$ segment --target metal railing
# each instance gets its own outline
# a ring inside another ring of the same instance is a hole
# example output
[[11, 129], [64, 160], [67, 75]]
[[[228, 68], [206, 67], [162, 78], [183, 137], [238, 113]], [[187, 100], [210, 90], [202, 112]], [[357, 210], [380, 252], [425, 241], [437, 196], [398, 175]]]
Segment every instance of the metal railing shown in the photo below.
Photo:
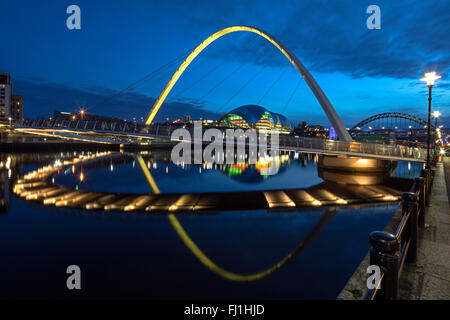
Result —
[[411, 192], [404, 192], [402, 199], [402, 218], [394, 235], [384, 231], [375, 231], [369, 234], [369, 239], [371, 244], [370, 255], [370, 265], [376, 265], [380, 268], [381, 272], [380, 280], [375, 289], [370, 289], [365, 296], [365, 300], [398, 300], [398, 295], [399, 281], [403, 268], [405, 262], [410, 263], [416, 263], [417, 259], [418, 233], [418, 228], [425, 226], [426, 207], [428, 203], [434, 177], [433, 171], [429, 169], [422, 169], [420, 177], [416, 178], [413, 186]]
[[[320, 152], [327, 152], [335, 154], [346, 154], [350, 153], [360, 156], [368, 155], [383, 158], [387, 158], [399, 160], [420, 160], [424, 161], [426, 158], [426, 150], [421, 148], [408, 147], [404, 146], [395, 146], [371, 143], [363, 143], [354, 141], [348, 142], [295, 136], [291, 135], [279, 134], [279, 148], [286, 148], [301, 151], [305, 149]], [[79, 132], [95, 132], [122, 135], [131, 134], [144, 136], [146, 135], [164, 138], [170, 138], [173, 132], [182, 126], [170, 125], [148, 125], [123, 121], [108, 121], [86, 120], [38, 119], [36, 120], [27, 120], [19, 121], [15, 124], [16, 128], [24, 128], [66, 130], [73, 130]], [[186, 127], [187, 130], [193, 135], [193, 127]], [[272, 145], [268, 134], [268, 146]], [[225, 128], [219, 128], [223, 133]]]

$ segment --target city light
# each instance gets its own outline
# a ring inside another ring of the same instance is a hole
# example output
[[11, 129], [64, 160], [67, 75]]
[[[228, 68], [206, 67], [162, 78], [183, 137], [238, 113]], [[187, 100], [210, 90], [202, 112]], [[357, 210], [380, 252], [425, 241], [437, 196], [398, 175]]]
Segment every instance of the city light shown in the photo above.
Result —
[[[172, 317], [270, 317], [269, 312], [284, 317], [270, 306], [270, 300], [361, 300], [406, 300], [450, 299], [448, 289], [450, 258], [443, 256], [441, 241], [448, 231], [447, 220], [449, 182], [445, 174], [450, 157], [447, 63], [449, 51], [446, 42], [449, 6], [428, 1], [395, 13], [399, 6], [388, 0], [357, 5], [351, 1], [322, 5], [314, 0], [298, 1], [287, 7], [273, 0], [238, 5], [224, 0], [205, 3], [185, 1], [170, 6], [134, 4], [102, 14], [81, 2], [84, 31], [72, 29], [79, 19], [76, 5], [45, 3], [39, 7], [46, 17], [37, 23], [35, 6], [21, 6], [19, 13], [14, 1], [4, 1], [1, 18], [12, 25], [5, 29], [12, 50], [5, 50], [0, 78], [0, 211], [2, 242], [2, 298], [6, 300], [99, 299], [151, 300], [146, 310], [177, 313]], [[440, 268], [421, 268], [438, 256]], [[185, 302], [193, 299], [211, 299], [212, 303]], [[388, 20], [397, 14], [393, 34]], [[94, 41], [76, 42], [88, 33]], [[378, 50], [366, 44], [375, 37]], [[58, 28], [48, 28], [48, 22], [58, 21]], [[274, 32], [281, 42], [258, 27]], [[49, 50], [32, 50], [36, 43]], [[294, 305], [293, 312], [308, 314]], [[298, 50], [299, 42], [311, 50]], [[110, 3], [100, 0], [97, 9]], [[246, 25], [222, 25], [238, 21]], [[231, 12], [231, 20], [221, 17]]]
[[439, 79], [442, 77], [438, 75], [437, 76], [436, 72], [428, 72], [427, 74], [426, 72], [424, 78], [419, 79], [422, 81], [425, 81], [427, 84], [427, 86], [433, 86], [435, 84], [435, 80]]
[[438, 118], [441, 114], [439, 110], [438, 112], [437, 110], [433, 112], [433, 116], [434, 118]]
[[[427, 153], [426, 168], [429, 169], [431, 168], [430, 162], [430, 158], [431, 136], [431, 110], [432, 92], [432, 88], [434, 84], [437, 79], [441, 78], [441, 76], [437, 75], [436, 72], [429, 72], [424, 74], [426, 75], [421, 80], [426, 82], [429, 89], [428, 100], [428, 112], [427, 133]], [[436, 125], [437, 123], [437, 117], [435, 117]]]

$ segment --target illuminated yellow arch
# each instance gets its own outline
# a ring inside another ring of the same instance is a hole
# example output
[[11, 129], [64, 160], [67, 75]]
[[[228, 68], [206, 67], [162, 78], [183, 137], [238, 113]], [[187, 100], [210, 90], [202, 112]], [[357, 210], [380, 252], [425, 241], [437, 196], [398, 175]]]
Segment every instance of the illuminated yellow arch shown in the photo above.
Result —
[[170, 79], [154, 104], [146, 120], [146, 124], [151, 124], [154, 118], [173, 87], [189, 65], [206, 47], [219, 38], [227, 34], [235, 32], [244, 31], [254, 33], [266, 39], [281, 51], [302, 76], [314, 94], [327, 116], [330, 122], [334, 128], [340, 140], [345, 141], [351, 141], [352, 139], [345, 126], [332, 105], [310, 73], [294, 54], [271, 35], [257, 28], [248, 26], [231, 26], [218, 31], [207, 38], [191, 52]]

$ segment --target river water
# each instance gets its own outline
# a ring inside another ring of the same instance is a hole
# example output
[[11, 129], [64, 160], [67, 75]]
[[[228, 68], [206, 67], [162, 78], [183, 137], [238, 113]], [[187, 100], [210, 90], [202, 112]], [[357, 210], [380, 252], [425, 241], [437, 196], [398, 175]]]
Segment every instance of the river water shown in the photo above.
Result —
[[[208, 299], [260, 299], [335, 299], [369, 249], [368, 235], [373, 230], [384, 229], [398, 206], [398, 202], [393, 202], [337, 207], [321, 207], [284, 211], [262, 210], [176, 214], [112, 211], [94, 211], [45, 205], [17, 197], [12, 191], [17, 180], [27, 173], [61, 159], [76, 156], [72, 154], [55, 154], [13, 155], [2, 154], [0, 168], [1, 195], [0, 226], [0, 299], [36, 298], [89, 299], [95, 298]], [[120, 193], [155, 194], [155, 186], [162, 193], [233, 192], [255, 190], [308, 189], [324, 182], [317, 171], [317, 155], [284, 154], [273, 171], [266, 163], [233, 165], [204, 164], [198, 165], [175, 164], [169, 161], [169, 154], [161, 150], [139, 155], [141, 162], [135, 154], [113, 155], [103, 158], [97, 165], [64, 167], [52, 177], [53, 183], [73, 189]], [[399, 162], [391, 176], [411, 179], [419, 175], [423, 165]], [[68, 265], [78, 265], [81, 270], [81, 290], [68, 290], [66, 286]], [[153, 186], [143, 172], [143, 163], [154, 180]]]

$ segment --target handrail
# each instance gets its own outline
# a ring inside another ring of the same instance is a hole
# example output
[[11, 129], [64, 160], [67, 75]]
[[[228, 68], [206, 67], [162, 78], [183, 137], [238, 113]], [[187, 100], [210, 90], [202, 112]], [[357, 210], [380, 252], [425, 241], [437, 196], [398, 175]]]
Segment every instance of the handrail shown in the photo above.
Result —
[[[426, 157], [426, 150], [421, 148], [400, 146], [395, 146], [371, 143], [364, 143], [353, 141], [348, 142], [344, 141], [326, 140], [317, 138], [305, 137], [301, 137], [290, 135], [280, 135], [279, 144], [280, 149], [284, 147], [302, 149], [311, 149], [321, 151], [327, 151], [335, 153], [343, 152], [344, 153], [351, 152], [357, 154], [363, 155], [384, 156], [388, 157], [408, 160], [413, 158], [424, 161]], [[175, 130], [182, 127], [162, 125], [148, 125], [118, 121], [76, 120], [68, 120], [58, 119], [50, 120], [40, 119], [37, 123], [34, 121], [25, 120], [17, 122], [15, 127], [19, 129], [21, 128], [40, 129], [74, 130], [80, 132], [104, 131], [106, 133], [121, 135], [126, 135], [125, 129], [129, 123], [135, 126], [131, 134], [139, 133], [169, 138]], [[192, 127], [185, 128], [192, 134]], [[223, 130], [226, 128], [217, 128]], [[270, 138], [268, 142], [270, 145]]]
[[377, 294], [381, 287], [381, 284], [385, 275], [385, 274], [383, 271], [380, 276], [380, 278], [378, 282], [376, 287], [374, 289], [370, 289], [368, 290], [364, 299], [365, 300], [375, 300]]
[[401, 272], [402, 271], [408, 250], [411, 243], [411, 240], [408, 240], [402, 248], [402, 251], [400, 255], [398, 270], [398, 278], [400, 278]]
[[[370, 256], [370, 265], [377, 265], [383, 272], [380, 278], [381, 287], [373, 292], [373, 289], [368, 291], [365, 297], [366, 300], [396, 300], [398, 297], [398, 284], [405, 262], [410, 263], [416, 263], [417, 259], [418, 231], [419, 226], [424, 226], [426, 212], [425, 207], [429, 197], [434, 176], [430, 169], [423, 169], [420, 176], [416, 179], [410, 191], [403, 194], [402, 211], [402, 218], [394, 234], [386, 232], [375, 231], [371, 233], [369, 237], [371, 245]], [[436, 159], [433, 159], [434, 166]]]
[[408, 221], [410, 216], [411, 216], [411, 212], [409, 211], [407, 214], [403, 215], [402, 219], [396, 231], [395, 236], [398, 239], [400, 239], [402, 235], [406, 225]]

